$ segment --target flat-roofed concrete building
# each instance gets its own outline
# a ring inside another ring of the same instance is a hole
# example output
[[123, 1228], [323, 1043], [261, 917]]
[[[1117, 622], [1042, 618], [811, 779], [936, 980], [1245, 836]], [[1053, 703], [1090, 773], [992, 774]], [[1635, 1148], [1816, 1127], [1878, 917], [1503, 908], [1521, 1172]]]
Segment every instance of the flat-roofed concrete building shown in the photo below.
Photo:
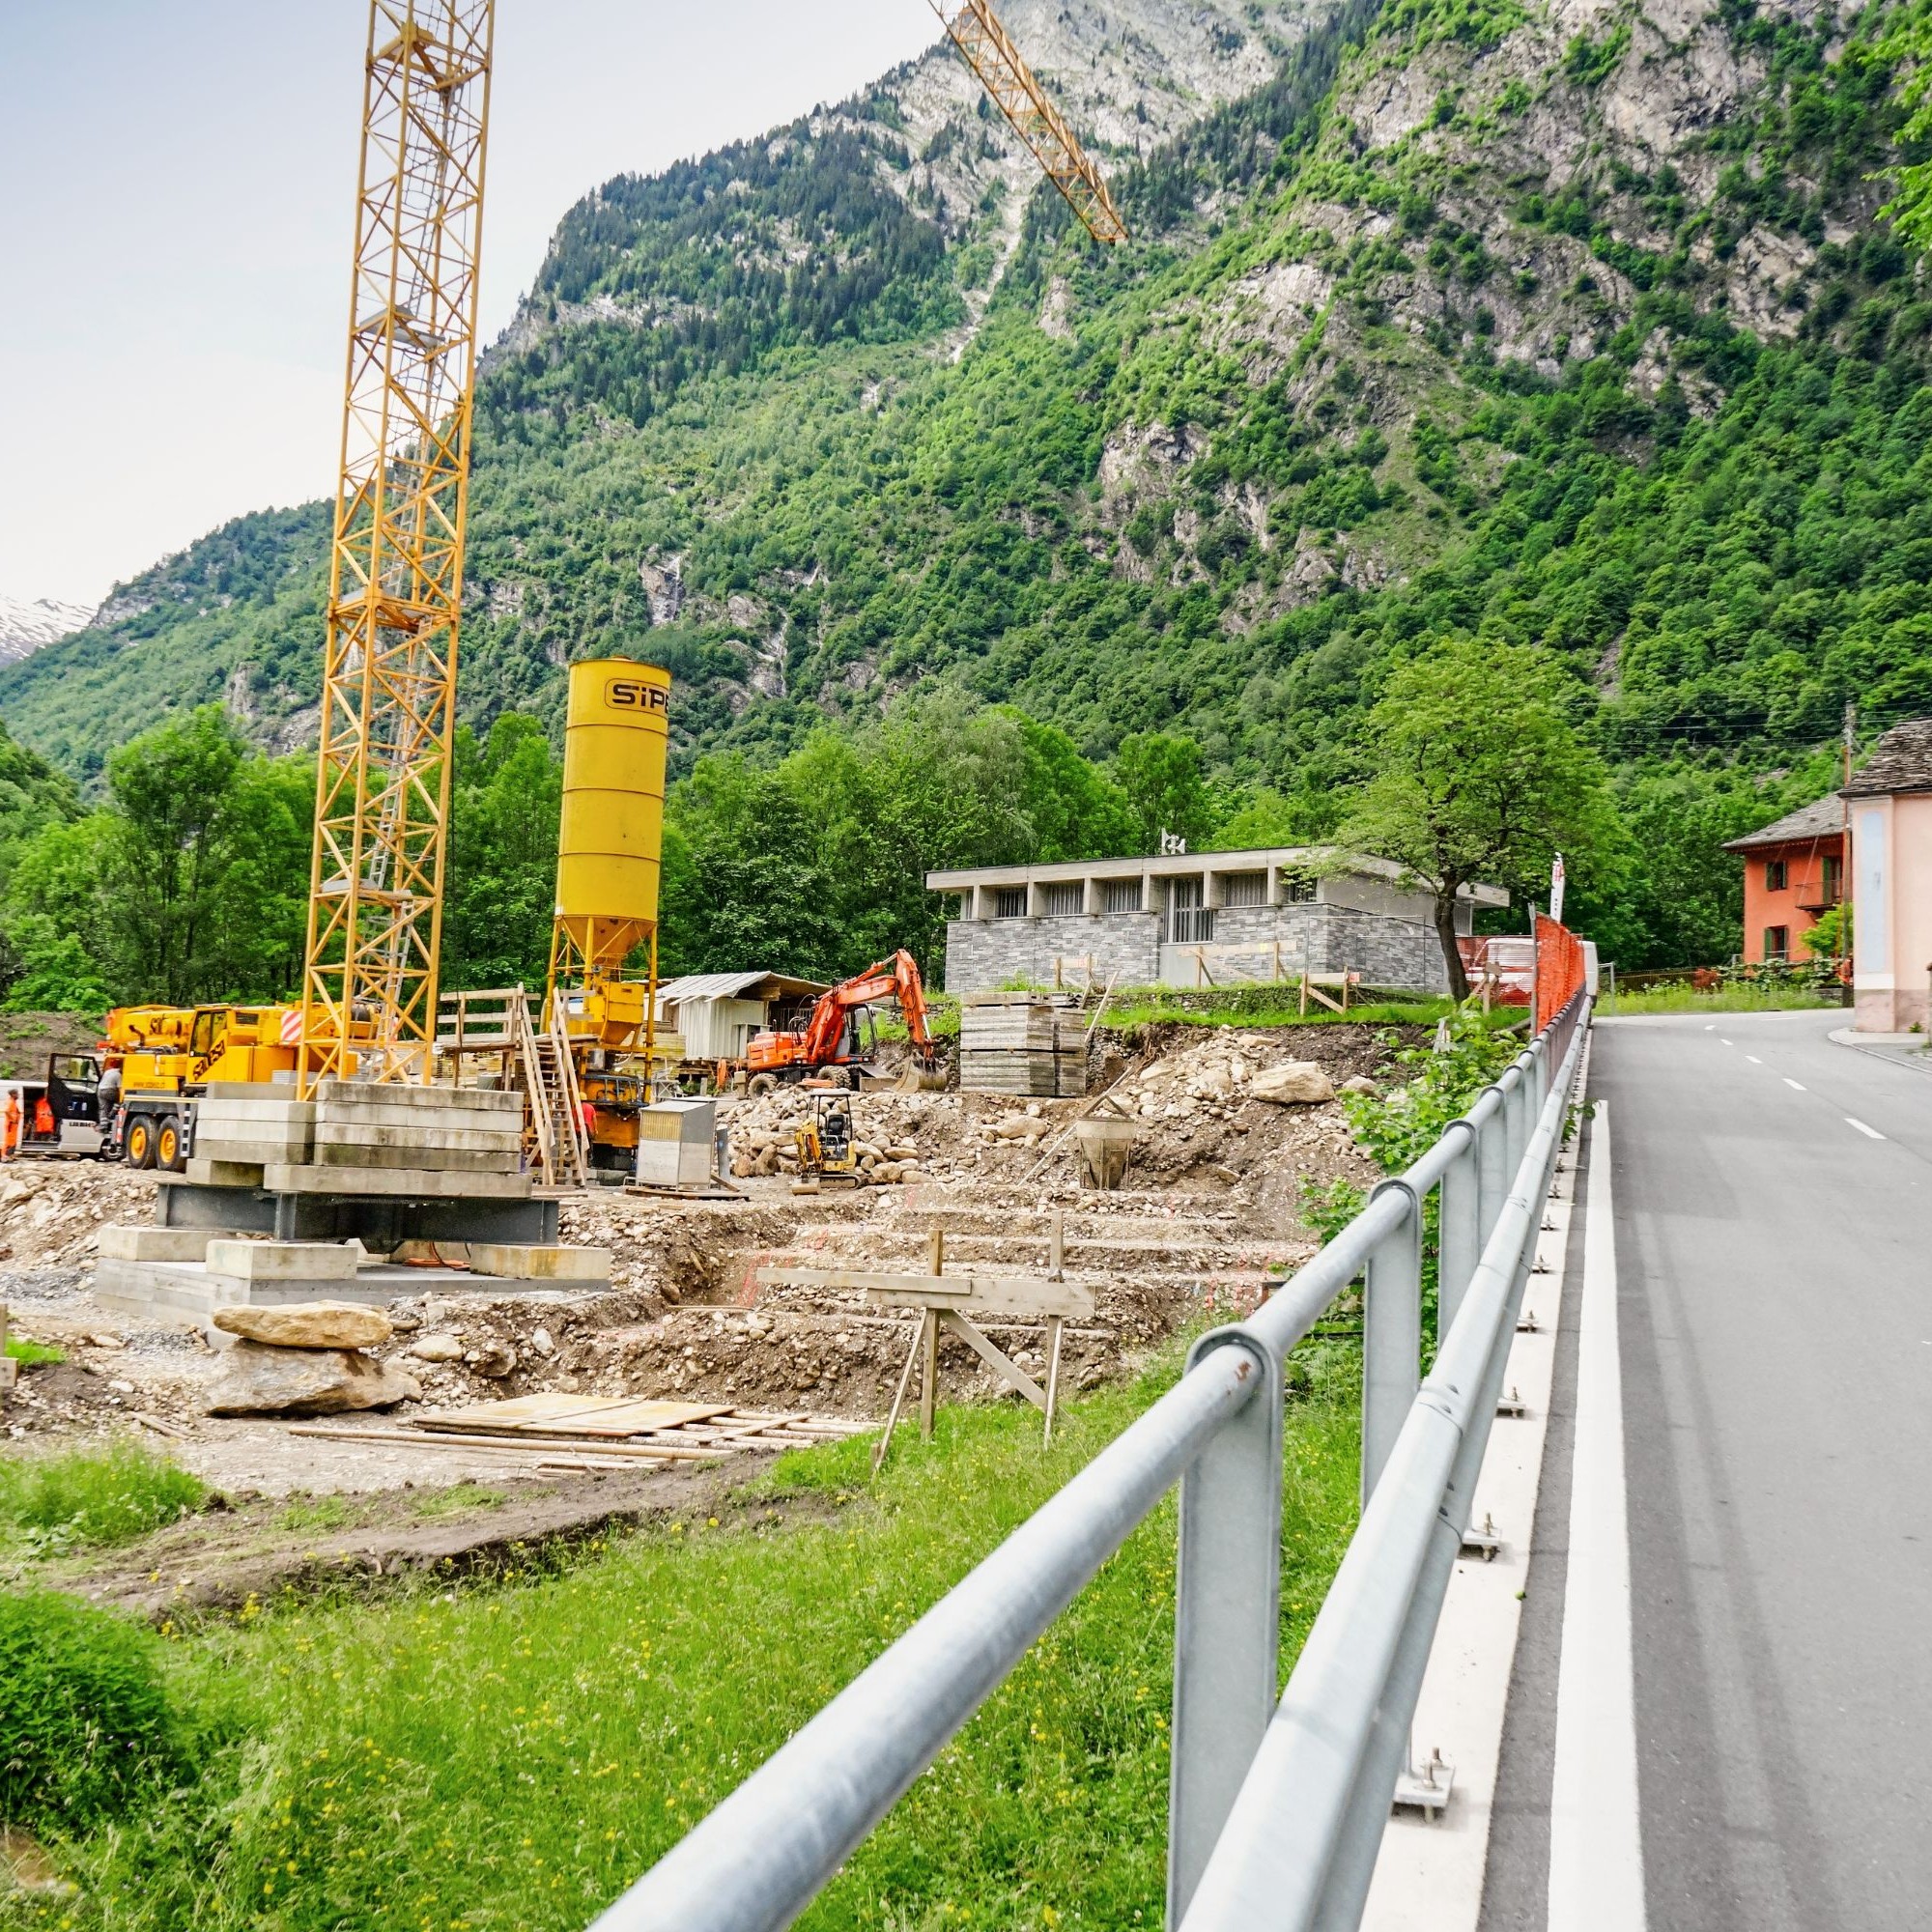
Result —
[[[1039, 985], [1088, 983], [1197, 985], [1353, 972], [1367, 984], [1423, 991], [1446, 991], [1447, 980], [1429, 893], [1401, 885], [1401, 867], [1381, 859], [1341, 856], [1331, 847], [1294, 847], [935, 871], [926, 874], [927, 889], [957, 896], [957, 916], [949, 921], [945, 986], [952, 994], [991, 991], [1017, 980]], [[1458, 931], [1470, 933], [1476, 906], [1507, 906], [1509, 895], [1498, 887], [1466, 888], [1458, 904]]]

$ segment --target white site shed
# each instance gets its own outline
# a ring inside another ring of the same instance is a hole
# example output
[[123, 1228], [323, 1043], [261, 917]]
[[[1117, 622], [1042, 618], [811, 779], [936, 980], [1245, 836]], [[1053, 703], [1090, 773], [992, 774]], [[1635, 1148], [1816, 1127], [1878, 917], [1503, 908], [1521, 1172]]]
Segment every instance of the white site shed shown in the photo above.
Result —
[[770, 1025], [791, 1024], [826, 987], [823, 983], [767, 971], [686, 975], [659, 984], [659, 1027], [681, 1034], [687, 1061], [713, 1061], [743, 1058], [751, 1036]]

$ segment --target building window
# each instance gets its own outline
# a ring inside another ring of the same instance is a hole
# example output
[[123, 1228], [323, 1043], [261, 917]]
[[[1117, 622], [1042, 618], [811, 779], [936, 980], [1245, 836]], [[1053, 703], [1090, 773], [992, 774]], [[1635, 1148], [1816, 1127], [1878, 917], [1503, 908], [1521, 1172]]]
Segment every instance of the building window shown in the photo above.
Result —
[[1084, 913], [1085, 889], [1081, 882], [1046, 885], [1043, 890], [1045, 915], [1051, 917], [1078, 916]]
[[1768, 961], [1786, 961], [1789, 956], [1789, 927], [1782, 925], [1765, 927], [1763, 935], [1764, 945], [1763, 956]]
[[995, 888], [994, 917], [998, 919], [1019, 918], [1026, 916], [1028, 908], [1028, 889], [1024, 886]]
[[1787, 885], [1787, 867], [1784, 859], [1765, 861], [1764, 875], [1765, 891], [1770, 892], [1783, 892]]
[[1110, 914], [1138, 913], [1143, 910], [1143, 887], [1140, 878], [1104, 881], [1102, 889], [1103, 911]]
[[1284, 871], [1281, 875], [1281, 901], [1286, 904], [1313, 904], [1317, 898], [1317, 882], [1311, 874]]
[[1172, 943], [1180, 944], [1200, 944], [1212, 942], [1214, 912], [1204, 904], [1204, 881], [1199, 878], [1176, 878], [1170, 884], [1170, 930]]
[[1840, 904], [1843, 895], [1842, 873], [1843, 863], [1840, 857], [1826, 855], [1822, 862], [1823, 899], [1827, 907]]
[[1267, 903], [1267, 874], [1262, 870], [1225, 875], [1224, 881], [1224, 903], [1230, 907], [1261, 907]]

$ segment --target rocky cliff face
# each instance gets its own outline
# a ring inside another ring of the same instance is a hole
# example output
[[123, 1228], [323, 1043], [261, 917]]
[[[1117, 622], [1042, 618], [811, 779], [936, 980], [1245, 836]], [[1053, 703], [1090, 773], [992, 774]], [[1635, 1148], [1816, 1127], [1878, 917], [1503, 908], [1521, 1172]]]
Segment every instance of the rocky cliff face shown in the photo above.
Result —
[[94, 613], [85, 607], [49, 599], [27, 601], [0, 595], [0, 664], [17, 661], [45, 645], [85, 628]]

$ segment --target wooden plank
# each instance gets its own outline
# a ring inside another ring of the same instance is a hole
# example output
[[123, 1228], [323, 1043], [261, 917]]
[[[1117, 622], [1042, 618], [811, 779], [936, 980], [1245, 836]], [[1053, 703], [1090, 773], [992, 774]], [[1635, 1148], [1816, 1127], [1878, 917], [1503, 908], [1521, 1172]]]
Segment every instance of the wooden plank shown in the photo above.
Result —
[[505, 1419], [494, 1403], [422, 1418], [422, 1427], [444, 1433], [526, 1433], [554, 1438], [621, 1438], [676, 1430], [689, 1422], [702, 1421], [729, 1410], [730, 1404], [704, 1404], [629, 1399], [589, 1413]]
[[781, 1264], [755, 1268], [753, 1276], [761, 1285], [786, 1285], [864, 1291], [875, 1300], [888, 1305], [920, 1306], [970, 1305], [974, 1310], [1082, 1319], [1093, 1316], [1095, 1305], [1094, 1290], [1089, 1284], [1033, 1276], [952, 1273], [941, 1275], [794, 1267]]
[[969, 1345], [998, 1374], [1037, 1407], [1044, 1411], [1047, 1400], [1045, 1394], [1033, 1379], [970, 1322], [953, 1310], [948, 1309], [940, 1313], [941, 1321]]
[[[487, 1413], [493, 1422], [508, 1423], [578, 1416], [628, 1405], [635, 1397], [544, 1392], [476, 1406], [448, 1414], [461, 1415]], [[425, 1427], [441, 1419], [440, 1412], [422, 1417]]]

